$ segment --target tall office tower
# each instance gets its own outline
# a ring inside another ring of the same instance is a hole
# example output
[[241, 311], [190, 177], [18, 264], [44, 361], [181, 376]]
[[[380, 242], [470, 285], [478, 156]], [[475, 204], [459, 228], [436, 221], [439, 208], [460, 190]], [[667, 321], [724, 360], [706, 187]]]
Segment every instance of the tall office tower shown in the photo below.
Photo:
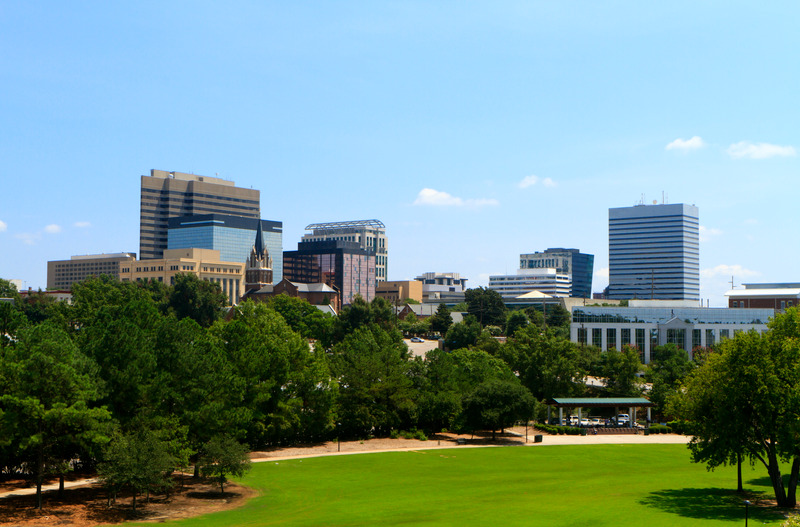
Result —
[[336, 240], [355, 242], [363, 249], [375, 253], [376, 257], [376, 264], [375, 277], [376, 283], [387, 280], [388, 262], [388, 247], [385, 226], [381, 221], [373, 219], [369, 220], [350, 221], [310, 224], [304, 229], [313, 231], [302, 236], [301, 242], [310, 242]]
[[261, 229], [261, 240], [272, 261], [272, 285], [282, 281], [283, 255], [282, 236], [282, 222], [219, 214], [204, 214], [200, 215], [175, 217], [168, 220], [168, 249], [193, 248], [220, 250], [222, 260], [233, 262], [244, 262], [248, 260], [259, 228]]
[[699, 300], [699, 215], [697, 206], [682, 204], [657, 204], [609, 209], [609, 278], [608, 299], [644, 299]]
[[312, 241], [299, 242], [297, 251], [285, 251], [283, 256], [284, 266], [284, 278], [292, 282], [308, 284], [323, 283], [336, 288], [340, 295], [342, 307], [352, 303], [357, 294], [369, 303], [375, 297], [376, 291], [375, 271], [376, 267], [376, 256], [374, 251], [362, 249], [357, 242], [338, 240]]
[[593, 263], [594, 255], [582, 253], [577, 249], [549, 248], [542, 252], [520, 255], [520, 270], [531, 269], [555, 269], [556, 273], [569, 275], [571, 282], [571, 291], [568, 296], [580, 298], [592, 298]]
[[186, 173], [151, 170], [150, 176], [141, 176], [140, 243], [140, 251], [139, 256], [141, 260], [161, 258], [164, 250], [168, 248], [168, 220], [173, 217], [216, 213], [260, 219], [260, 194], [258, 190], [236, 187], [234, 182], [212, 177], [199, 176]]

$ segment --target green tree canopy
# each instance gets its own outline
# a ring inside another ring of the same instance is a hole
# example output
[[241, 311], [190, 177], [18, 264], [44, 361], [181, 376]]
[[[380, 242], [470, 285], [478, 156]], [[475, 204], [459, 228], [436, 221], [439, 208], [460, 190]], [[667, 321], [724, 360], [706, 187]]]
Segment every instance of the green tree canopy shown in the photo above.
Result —
[[505, 327], [506, 312], [506, 308], [501, 296], [498, 292], [487, 288], [480, 287], [465, 290], [465, 300], [467, 304], [469, 314], [474, 316], [482, 327], [488, 325], [493, 325], [501, 327]]
[[[777, 316], [769, 324], [769, 333], [762, 335], [754, 331], [739, 333], [719, 344], [719, 351], [708, 356], [705, 362], [689, 375], [682, 390], [677, 392], [670, 401], [673, 412], [688, 421], [693, 437], [689, 446], [695, 461], [705, 463], [710, 467], [735, 463], [742, 456], [747, 456], [763, 465], [767, 469], [778, 506], [793, 508], [796, 504], [796, 491], [800, 468], [800, 316], [796, 308], [791, 308]], [[781, 460], [790, 462], [788, 482], [784, 482], [781, 473]]]
[[453, 323], [451, 313], [444, 303], [440, 303], [435, 313], [429, 318], [430, 330], [444, 336], [447, 332]]

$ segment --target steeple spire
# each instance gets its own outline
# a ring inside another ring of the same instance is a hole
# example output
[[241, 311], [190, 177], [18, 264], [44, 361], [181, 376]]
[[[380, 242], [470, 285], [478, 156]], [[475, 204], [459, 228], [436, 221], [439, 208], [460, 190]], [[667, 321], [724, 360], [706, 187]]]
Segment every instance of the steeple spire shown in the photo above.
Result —
[[260, 289], [266, 285], [271, 285], [273, 280], [272, 259], [269, 254], [268, 250], [264, 244], [262, 222], [258, 220], [256, 236], [255, 242], [251, 249], [250, 255], [246, 263], [245, 276], [245, 287], [247, 291], [256, 290]]

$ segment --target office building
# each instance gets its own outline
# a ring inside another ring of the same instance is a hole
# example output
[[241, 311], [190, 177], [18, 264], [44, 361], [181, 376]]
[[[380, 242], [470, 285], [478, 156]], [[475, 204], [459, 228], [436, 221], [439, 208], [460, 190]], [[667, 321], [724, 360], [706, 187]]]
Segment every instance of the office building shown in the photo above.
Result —
[[285, 251], [283, 277], [290, 282], [310, 284], [315, 283], [325, 283], [340, 292], [342, 307], [352, 303], [357, 294], [369, 302], [375, 297], [376, 285], [375, 275], [376, 265], [375, 251], [363, 249], [356, 241], [328, 240], [327, 241], [299, 242], [297, 251]]
[[302, 236], [301, 242], [339, 241], [354, 242], [362, 249], [373, 252], [376, 257], [375, 279], [376, 283], [387, 280], [388, 264], [388, 246], [385, 225], [377, 219], [365, 220], [310, 224], [304, 229], [312, 231]]
[[490, 276], [488, 288], [498, 292], [504, 300], [512, 300], [521, 296], [536, 291], [554, 297], [570, 297], [571, 281], [569, 275], [558, 272], [551, 267], [546, 269], [521, 269], [514, 275], [498, 275]]
[[282, 223], [277, 221], [260, 220], [255, 218], [217, 214], [203, 214], [197, 215], [176, 217], [168, 219], [168, 249], [197, 248], [219, 250], [222, 261], [245, 262], [249, 257], [260, 225], [262, 242], [272, 261], [272, 283], [276, 284], [282, 280], [282, 256], [283, 252], [282, 239]]
[[136, 261], [128, 261], [121, 265], [120, 272], [120, 281], [153, 281], [174, 285], [175, 275], [182, 273], [190, 273], [203, 280], [217, 283], [227, 298], [230, 305], [236, 305], [244, 294], [245, 262], [230, 262], [221, 260], [219, 250], [189, 248], [165, 250], [162, 258]]
[[376, 296], [385, 299], [396, 306], [407, 300], [413, 300], [417, 302], [422, 302], [423, 296], [423, 288], [422, 283], [416, 280], [409, 280], [405, 281], [385, 281], [377, 283]]
[[678, 204], [665, 204], [641, 205], [609, 209], [609, 283], [607, 297], [611, 299], [632, 299], [699, 300], [699, 221], [698, 208], [692, 205]]
[[115, 253], [111, 254], [85, 255], [72, 256], [70, 260], [48, 261], [47, 270], [47, 290], [69, 290], [73, 283], [81, 281], [91, 277], [98, 277], [102, 275], [107, 275], [119, 279], [122, 266], [136, 260], [136, 253]]
[[800, 283], [762, 283], [752, 284], [743, 284], [744, 289], [733, 289], [725, 293], [729, 308], [763, 308], [772, 309], [778, 312], [783, 312], [786, 308], [800, 306]]
[[625, 344], [639, 349], [641, 361], [646, 364], [650, 362], [652, 349], [671, 343], [687, 351], [692, 358], [692, 350], [698, 347], [709, 347], [742, 331], [755, 330], [759, 332], [766, 332], [768, 320], [775, 314], [773, 309], [741, 309], [686, 307], [664, 305], [660, 307], [636, 307], [636, 300], [631, 307], [573, 306], [570, 333], [571, 341], [584, 345], [592, 345], [605, 350], [612, 349], [621, 350]]
[[168, 231], [170, 218], [194, 215], [221, 214], [260, 219], [260, 194], [258, 190], [236, 187], [234, 182], [214, 177], [199, 176], [185, 173], [151, 170], [150, 176], [141, 176], [140, 241], [139, 256], [141, 260], [161, 258], [164, 250], [168, 249]]
[[451, 272], [442, 273], [430, 272], [426, 272], [414, 279], [422, 283], [423, 302], [436, 304], [443, 303], [447, 305], [454, 305], [464, 301], [465, 295], [467, 278], [461, 277], [459, 273]]
[[592, 292], [592, 284], [594, 255], [582, 253], [577, 249], [555, 248], [549, 248], [544, 251], [527, 254], [520, 254], [520, 270], [554, 269], [557, 274], [566, 275], [570, 278], [571, 285], [569, 296], [581, 298], [591, 298]]

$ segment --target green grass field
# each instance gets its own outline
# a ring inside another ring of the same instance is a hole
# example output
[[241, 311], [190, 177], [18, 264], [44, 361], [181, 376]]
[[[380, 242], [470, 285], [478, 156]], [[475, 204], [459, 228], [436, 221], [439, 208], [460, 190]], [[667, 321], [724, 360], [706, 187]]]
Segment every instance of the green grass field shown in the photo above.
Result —
[[[691, 461], [684, 445], [586, 445], [432, 450], [328, 457], [254, 464], [244, 483], [260, 490], [262, 494], [240, 509], [177, 522], [181, 525], [227, 526], [495, 525], [502, 526], [705, 526], [745, 524], [742, 497], [734, 492], [736, 481], [735, 467], [710, 472]], [[744, 468], [745, 490], [754, 495], [772, 496], [765, 470]], [[750, 525], [780, 525], [783, 519], [779, 510], [750, 507]]]

